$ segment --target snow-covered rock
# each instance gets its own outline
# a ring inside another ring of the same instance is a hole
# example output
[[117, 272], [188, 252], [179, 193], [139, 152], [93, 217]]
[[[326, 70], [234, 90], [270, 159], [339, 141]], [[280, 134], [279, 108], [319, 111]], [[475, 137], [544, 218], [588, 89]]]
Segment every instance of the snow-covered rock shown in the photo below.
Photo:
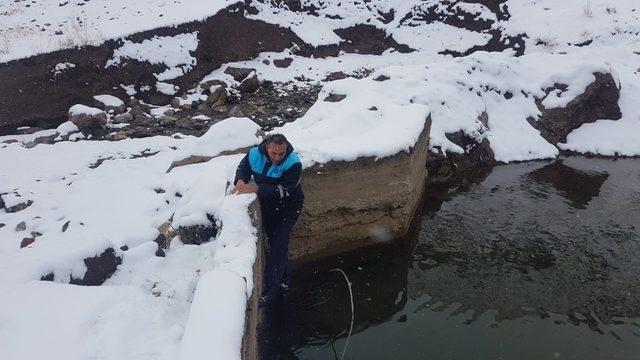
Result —
[[89, 130], [98, 128], [105, 125], [107, 122], [107, 117], [105, 112], [97, 108], [88, 107], [88, 106], [80, 104], [76, 104], [69, 109], [69, 121], [76, 125], [80, 130], [87, 129]]
[[124, 102], [118, 98], [114, 96], [106, 94], [98, 95], [93, 97], [96, 102], [97, 107], [103, 110], [108, 113], [112, 111], [117, 114], [121, 114], [125, 112], [127, 108]]

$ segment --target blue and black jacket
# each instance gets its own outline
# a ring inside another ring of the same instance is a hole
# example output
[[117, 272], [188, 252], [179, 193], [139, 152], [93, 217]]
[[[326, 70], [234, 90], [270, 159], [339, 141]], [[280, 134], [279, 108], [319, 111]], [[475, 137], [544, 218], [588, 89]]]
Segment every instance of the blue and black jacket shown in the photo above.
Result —
[[300, 181], [301, 180], [302, 166], [299, 157], [294, 151], [293, 146], [287, 141], [287, 146], [285, 156], [279, 164], [273, 164], [269, 158], [266, 149], [266, 139], [258, 146], [252, 148], [239, 164], [235, 175], [234, 186], [239, 179], [248, 184], [252, 176], [259, 188], [258, 192], [258, 196], [263, 206], [276, 205], [281, 204], [294, 206], [297, 205], [301, 206], [304, 198]]

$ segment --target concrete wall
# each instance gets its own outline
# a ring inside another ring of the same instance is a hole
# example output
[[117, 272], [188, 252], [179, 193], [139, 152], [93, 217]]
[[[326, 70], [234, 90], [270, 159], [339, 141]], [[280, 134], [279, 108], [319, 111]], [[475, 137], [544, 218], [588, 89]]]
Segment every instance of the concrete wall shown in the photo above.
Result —
[[398, 238], [405, 235], [412, 220], [422, 195], [427, 174], [426, 165], [431, 118], [429, 117], [417, 142], [410, 152], [402, 152], [384, 159], [360, 158], [351, 162], [333, 162], [308, 168], [303, 171], [302, 182], [305, 194], [305, 203], [303, 212], [293, 232], [290, 247], [290, 254], [294, 259], [303, 261], [313, 258], [335, 254], [348, 250]]
[[249, 210], [253, 225], [258, 231], [258, 237], [256, 251], [256, 260], [253, 266], [253, 281], [254, 285], [253, 292], [247, 303], [247, 307], [245, 317], [245, 330], [242, 345], [242, 350], [241, 354], [243, 360], [259, 360], [259, 350], [258, 333], [262, 320], [262, 312], [258, 306], [258, 298], [262, 292], [265, 261], [265, 237], [262, 226], [262, 218], [258, 199], [250, 205]]

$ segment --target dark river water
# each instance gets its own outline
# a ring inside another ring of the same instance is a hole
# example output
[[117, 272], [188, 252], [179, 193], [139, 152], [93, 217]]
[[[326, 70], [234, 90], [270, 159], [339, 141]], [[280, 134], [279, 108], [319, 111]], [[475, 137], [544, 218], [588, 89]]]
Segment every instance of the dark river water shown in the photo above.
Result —
[[352, 283], [355, 322], [345, 359], [629, 359], [640, 360], [640, 159], [607, 160], [569, 157], [549, 162], [533, 162], [499, 166], [488, 172], [474, 174], [453, 186], [429, 187], [413, 231], [404, 239], [294, 268], [293, 289], [277, 307], [267, 313], [262, 341], [262, 359], [340, 359], [351, 320], [349, 292], [344, 277], [333, 268], [344, 269]]

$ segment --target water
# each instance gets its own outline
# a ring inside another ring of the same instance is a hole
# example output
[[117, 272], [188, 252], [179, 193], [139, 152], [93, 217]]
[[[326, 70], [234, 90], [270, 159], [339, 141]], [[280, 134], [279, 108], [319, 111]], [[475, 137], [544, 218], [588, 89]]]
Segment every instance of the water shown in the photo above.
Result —
[[405, 239], [295, 268], [293, 289], [282, 304], [268, 313], [263, 340], [263, 359], [339, 359], [350, 324], [350, 300], [344, 277], [331, 269], [342, 268], [352, 281], [356, 320], [345, 359], [640, 359], [640, 159], [605, 160], [569, 157], [550, 162], [534, 162], [495, 167], [490, 173], [474, 174], [452, 187], [429, 188], [413, 232]]

